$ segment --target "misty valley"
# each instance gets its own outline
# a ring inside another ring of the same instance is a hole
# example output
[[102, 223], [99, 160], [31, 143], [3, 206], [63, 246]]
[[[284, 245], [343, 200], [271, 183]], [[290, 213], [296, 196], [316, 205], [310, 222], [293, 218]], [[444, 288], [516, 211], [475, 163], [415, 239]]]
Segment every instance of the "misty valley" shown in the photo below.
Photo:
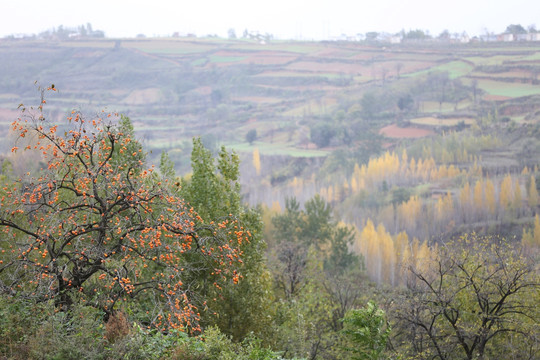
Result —
[[0, 359], [534, 359], [540, 357], [540, 213], [540, 39], [523, 29], [520, 35], [466, 38], [445, 33], [433, 39], [419, 30], [401, 34], [399, 40], [375, 33], [360, 38], [329, 41], [287, 41], [250, 33], [240, 37], [107, 38], [93, 30], [75, 36], [52, 33], [46, 38], [2, 38], [0, 47]]

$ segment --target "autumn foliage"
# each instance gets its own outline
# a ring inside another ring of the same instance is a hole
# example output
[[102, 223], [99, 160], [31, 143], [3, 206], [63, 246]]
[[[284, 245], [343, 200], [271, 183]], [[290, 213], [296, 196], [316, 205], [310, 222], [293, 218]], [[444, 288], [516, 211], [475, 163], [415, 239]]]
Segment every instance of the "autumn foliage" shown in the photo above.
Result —
[[75, 110], [63, 125], [53, 124], [45, 117], [43, 93], [57, 89], [41, 89], [41, 104], [34, 108], [21, 107], [22, 116], [11, 125], [19, 139], [12, 151], [39, 151], [45, 165], [37, 174], [29, 174], [6, 185], [0, 191], [0, 291], [40, 301], [53, 300], [59, 310], [67, 310], [76, 301], [99, 308], [110, 316], [134, 299], [145, 317], [143, 323], [161, 329], [199, 330], [198, 320], [205, 304], [191, 283], [199, 272], [210, 272], [215, 288], [237, 282], [239, 277], [237, 268], [241, 262], [240, 244], [250, 238], [233, 215], [211, 221], [205, 221], [172, 190], [167, 182], [151, 169], [145, 169], [143, 148], [132, 138], [133, 130], [127, 118], [110, 113], [88, 120]]

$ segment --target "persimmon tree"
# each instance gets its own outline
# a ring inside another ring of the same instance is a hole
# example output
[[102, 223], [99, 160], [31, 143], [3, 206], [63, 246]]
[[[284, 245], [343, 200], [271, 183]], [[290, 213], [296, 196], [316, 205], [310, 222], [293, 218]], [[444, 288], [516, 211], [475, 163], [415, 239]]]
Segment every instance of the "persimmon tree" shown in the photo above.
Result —
[[204, 270], [210, 274], [216, 289], [238, 281], [237, 265], [241, 262], [239, 244], [249, 240], [250, 235], [242, 229], [234, 215], [223, 216], [219, 222], [205, 221], [174, 192], [152, 168], [145, 169], [143, 148], [133, 137], [133, 130], [128, 118], [102, 112], [102, 117], [87, 119], [77, 111], [73, 111], [62, 128], [46, 119], [44, 93], [55, 88], [41, 89], [41, 104], [34, 108], [22, 108], [21, 117], [12, 123], [19, 140], [12, 151], [40, 151], [46, 165], [39, 173], [27, 175], [3, 187], [0, 203], [0, 290], [38, 301], [53, 300], [58, 309], [66, 310], [76, 301], [100, 308], [109, 316], [124, 303], [137, 299], [136, 306], [142, 308], [146, 322], [160, 329], [177, 328], [192, 331], [199, 330], [200, 307], [205, 306], [204, 299], [194, 299], [197, 293], [192, 288], [192, 274]]

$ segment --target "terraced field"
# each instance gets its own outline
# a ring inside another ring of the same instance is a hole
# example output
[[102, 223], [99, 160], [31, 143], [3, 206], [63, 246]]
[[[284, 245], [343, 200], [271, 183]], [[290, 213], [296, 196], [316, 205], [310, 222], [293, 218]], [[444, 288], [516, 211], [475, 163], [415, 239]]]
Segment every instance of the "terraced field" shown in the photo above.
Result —
[[[462, 121], [471, 126], [479, 116], [478, 108], [492, 103], [502, 106], [540, 95], [540, 43], [445, 45], [384, 45], [347, 42], [271, 42], [266, 44], [245, 40], [178, 38], [152, 39], [109, 39], [86, 41], [49, 42], [0, 40], [0, 134], [6, 134], [19, 103], [32, 104], [38, 99], [33, 85], [34, 81], [44, 84], [54, 83], [60, 91], [49, 101], [48, 108], [54, 118], [59, 118], [75, 107], [96, 112], [103, 108], [127, 113], [137, 125], [135, 130], [152, 148], [155, 155], [162, 150], [171, 150], [197, 135], [209, 137], [216, 142], [247, 152], [250, 148], [243, 145], [245, 135], [256, 121], [261, 154], [276, 154], [276, 148], [281, 146], [279, 153], [307, 156], [325, 156], [329, 151], [317, 149], [310, 137], [313, 126], [327, 121], [337, 124], [341, 121], [356, 123], [367, 117], [369, 126], [381, 128], [405, 119], [414, 126], [431, 127], [453, 127]], [[389, 96], [381, 111], [385, 116], [366, 115], [362, 98], [370, 93]], [[535, 113], [515, 105], [510, 117], [517, 120], [535, 121]], [[398, 110], [397, 100], [411, 93], [414, 110]], [[328, 143], [333, 149], [340, 144]]]

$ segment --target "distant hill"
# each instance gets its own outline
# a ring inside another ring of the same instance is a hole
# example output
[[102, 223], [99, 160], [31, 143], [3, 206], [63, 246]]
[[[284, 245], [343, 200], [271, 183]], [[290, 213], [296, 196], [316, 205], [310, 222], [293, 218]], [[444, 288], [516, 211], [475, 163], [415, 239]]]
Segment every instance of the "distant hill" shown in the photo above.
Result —
[[[398, 128], [404, 128], [403, 137], [417, 129], [430, 133], [470, 126], [495, 108], [499, 117], [518, 124], [538, 122], [540, 107], [540, 42], [445, 44], [370, 44], [359, 42], [310, 42], [274, 41], [264, 44], [254, 40], [227, 40], [215, 38], [172, 38], [115, 40], [102, 38], [58, 41], [0, 39], [0, 132], [3, 152], [9, 148], [8, 129], [20, 103], [35, 104], [37, 95], [32, 84], [36, 81], [44, 85], [54, 83], [59, 91], [48, 103], [49, 115], [57, 121], [76, 107], [91, 115], [103, 108], [121, 112], [131, 117], [137, 133], [155, 161], [162, 151], [169, 150], [180, 171], [187, 170], [191, 136], [201, 136], [210, 147], [223, 144], [248, 155], [257, 146], [262, 156], [325, 157], [335, 149], [356, 149], [379, 135], [379, 130], [392, 124], [395, 128], [392, 136], [379, 141], [385, 147], [401, 142]], [[257, 140], [250, 146], [245, 135], [251, 130], [257, 130]]]

